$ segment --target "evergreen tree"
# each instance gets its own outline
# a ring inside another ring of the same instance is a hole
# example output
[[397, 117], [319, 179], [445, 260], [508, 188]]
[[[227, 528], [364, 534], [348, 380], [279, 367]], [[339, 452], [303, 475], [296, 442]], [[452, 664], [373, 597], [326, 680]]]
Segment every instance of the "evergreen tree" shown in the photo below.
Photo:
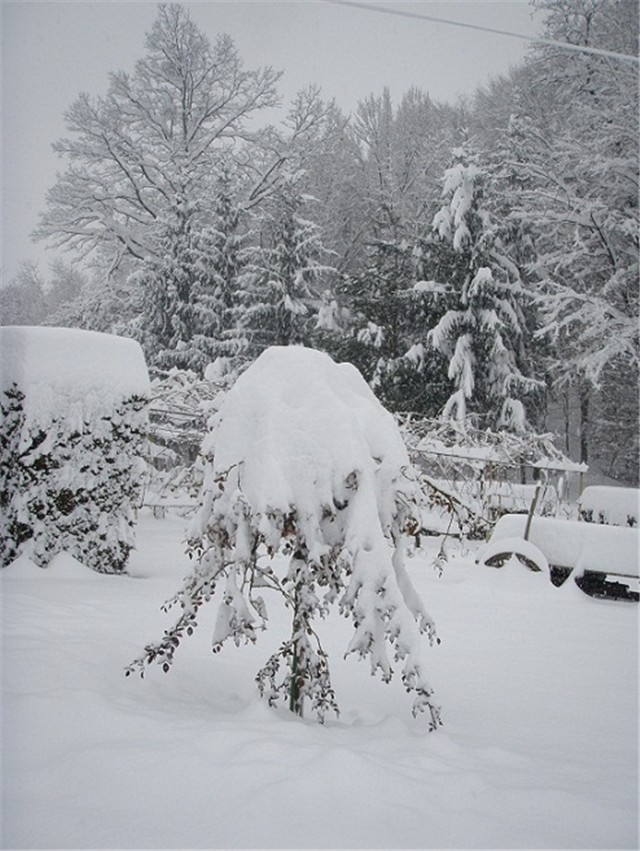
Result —
[[344, 279], [339, 288], [340, 302], [346, 310], [345, 335], [331, 348], [340, 359], [348, 360], [358, 367], [385, 406], [394, 411], [434, 416], [445, 401], [446, 382], [442, 378], [446, 365], [440, 353], [422, 344], [427, 330], [433, 322], [433, 305], [424, 296], [419, 285], [421, 268], [419, 247], [412, 248], [405, 241], [395, 242], [378, 242], [368, 248], [369, 266], [359, 275]]
[[319, 226], [306, 215], [314, 200], [304, 193], [304, 173], [300, 171], [288, 171], [282, 175], [278, 187], [256, 216], [256, 230], [259, 235], [259, 244], [248, 250], [246, 267], [238, 281], [242, 311], [241, 328], [247, 335], [250, 357], [254, 357], [267, 347], [275, 345], [284, 346], [309, 341], [315, 322], [315, 315], [320, 296], [334, 268], [322, 262], [329, 256], [323, 244]]
[[169, 240], [162, 265], [152, 263], [143, 281], [150, 307], [143, 328], [149, 333], [146, 342], [154, 363], [162, 368], [174, 367], [193, 370], [201, 374], [208, 364], [219, 357], [238, 357], [243, 347], [243, 341], [238, 331], [239, 309], [237, 294], [237, 280], [242, 264], [242, 237], [239, 232], [240, 212], [229, 171], [225, 167], [215, 185], [215, 198], [209, 223], [188, 235], [177, 234]]
[[478, 164], [476, 156], [465, 148], [455, 149], [453, 165], [445, 172], [443, 188], [443, 205], [434, 217], [433, 228], [438, 238], [433, 242], [428, 262], [434, 281], [433, 289], [447, 294], [446, 310], [439, 321], [428, 333], [429, 344], [448, 359], [448, 374], [453, 391], [443, 410], [443, 416], [455, 416], [460, 422], [473, 413], [483, 424], [520, 430], [527, 424], [523, 398], [540, 387], [541, 383], [522, 373], [520, 366], [524, 325], [521, 305], [525, 295], [518, 267], [509, 256], [485, 202], [486, 175]]

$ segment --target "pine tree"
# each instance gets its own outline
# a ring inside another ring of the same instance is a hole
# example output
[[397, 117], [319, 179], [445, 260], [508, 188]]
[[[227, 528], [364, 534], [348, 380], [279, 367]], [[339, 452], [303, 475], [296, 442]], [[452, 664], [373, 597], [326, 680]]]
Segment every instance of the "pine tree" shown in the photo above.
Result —
[[304, 172], [290, 171], [282, 175], [277, 189], [256, 216], [256, 230], [259, 234], [259, 243], [247, 252], [246, 266], [238, 282], [242, 312], [241, 326], [249, 341], [249, 353], [253, 358], [270, 345], [284, 346], [309, 341], [315, 323], [315, 315], [321, 294], [326, 286], [326, 280], [334, 269], [323, 261], [329, 258], [323, 243], [319, 226], [308, 216], [314, 200], [304, 193]]
[[475, 415], [483, 424], [520, 430], [526, 426], [526, 413], [522, 398], [540, 388], [540, 383], [523, 373], [520, 366], [524, 324], [521, 305], [525, 295], [518, 267], [510, 257], [485, 202], [486, 175], [479, 166], [476, 155], [463, 147], [455, 150], [453, 163], [445, 173], [443, 185], [443, 205], [434, 217], [433, 228], [438, 238], [433, 243], [428, 262], [433, 278], [447, 294], [446, 310], [439, 321], [428, 333], [429, 344], [448, 359], [448, 376], [454, 389], [443, 410], [443, 416], [454, 416], [461, 422], [468, 415]]

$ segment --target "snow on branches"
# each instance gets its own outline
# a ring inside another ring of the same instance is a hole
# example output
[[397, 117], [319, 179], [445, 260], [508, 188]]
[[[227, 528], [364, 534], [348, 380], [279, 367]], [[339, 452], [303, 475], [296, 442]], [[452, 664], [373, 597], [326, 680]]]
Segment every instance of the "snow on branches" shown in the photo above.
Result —
[[[439, 238], [432, 246], [430, 258], [434, 273], [447, 280], [447, 287], [440, 286], [448, 295], [448, 308], [426, 335], [430, 345], [448, 360], [448, 377], [453, 385], [453, 391], [443, 409], [443, 416], [463, 422], [468, 413], [480, 414], [490, 424], [522, 431], [526, 428], [525, 408], [520, 398], [541, 390], [541, 382], [525, 374], [521, 368], [526, 362], [524, 340], [526, 324], [523, 309], [526, 296], [518, 268], [509, 255], [509, 246], [504, 243], [499, 227], [492, 219], [485, 198], [487, 176], [475, 162], [477, 156], [456, 148], [453, 165], [445, 172], [442, 191], [443, 205], [433, 219], [432, 228]], [[430, 292], [423, 284], [421, 292]]]
[[123, 573], [133, 542], [133, 526], [140, 493], [139, 458], [146, 426], [146, 405], [149, 392], [149, 381], [142, 351], [136, 341], [76, 329], [15, 327], [2, 329], [2, 426], [0, 437], [4, 460], [0, 480], [2, 567], [24, 554], [43, 567], [60, 551], [68, 551], [88, 567], [103, 573]]
[[335, 605], [353, 621], [354, 633], [346, 653], [369, 659], [372, 673], [380, 672], [384, 681], [391, 680], [394, 662], [400, 663], [404, 685], [414, 694], [413, 714], [428, 710], [432, 729], [440, 724], [440, 716], [424, 673], [421, 657], [421, 632], [436, 642], [435, 627], [413, 587], [403, 564], [408, 538], [418, 529], [417, 491], [404, 445], [393, 418], [378, 402], [358, 371], [349, 364], [336, 365], [327, 355], [301, 347], [271, 347], [236, 381], [217, 416], [217, 424], [204, 443], [205, 474], [200, 511], [190, 530], [189, 551], [196, 561], [193, 571], [169, 605], [178, 604], [183, 611], [174, 626], [127, 668], [127, 675], [155, 661], [168, 671], [182, 638], [194, 630], [198, 608], [220, 588], [221, 600], [213, 636], [214, 652], [230, 639], [236, 643], [256, 641], [256, 631], [265, 627], [269, 615], [260, 592], [270, 589], [280, 593], [292, 613], [292, 633], [256, 676], [259, 689], [272, 705], [284, 699], [291, 710], [301, 715], [305, 700], [321, 722], [327, 713], [338, 709], [316, 623]]

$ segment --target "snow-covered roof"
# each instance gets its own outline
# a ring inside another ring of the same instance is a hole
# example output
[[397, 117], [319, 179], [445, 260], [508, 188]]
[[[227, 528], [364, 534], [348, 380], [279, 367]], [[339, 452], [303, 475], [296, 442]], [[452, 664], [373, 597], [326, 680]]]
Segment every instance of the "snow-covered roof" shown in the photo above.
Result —
[[54, 327], [15, 327], [4, 327], [0, 330], [1, 362], [1, 390], [6, 391], [15, 383], [25, 396], [24, 407], [28, 424], [46, 426], [54, 416], [79, 418], [86, 421], [110, 412], [115, 404], [132, 396], [148, 396], [150, 391], [148, 372], [140, 345], [133, 340], [113, 335], [83, 330]]

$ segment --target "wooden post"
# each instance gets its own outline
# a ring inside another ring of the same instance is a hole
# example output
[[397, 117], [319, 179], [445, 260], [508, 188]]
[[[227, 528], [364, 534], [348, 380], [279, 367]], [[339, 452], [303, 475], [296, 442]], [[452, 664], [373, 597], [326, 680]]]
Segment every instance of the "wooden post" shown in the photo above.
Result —
[[536, 507], [540, 492], [542, 488], [541, 482], [542, 481], [538, 480], [532, 501], [530, 507], [528, 514], [527, 519], [524, 536], [524, 540], [528, 542], [532, 518]]

